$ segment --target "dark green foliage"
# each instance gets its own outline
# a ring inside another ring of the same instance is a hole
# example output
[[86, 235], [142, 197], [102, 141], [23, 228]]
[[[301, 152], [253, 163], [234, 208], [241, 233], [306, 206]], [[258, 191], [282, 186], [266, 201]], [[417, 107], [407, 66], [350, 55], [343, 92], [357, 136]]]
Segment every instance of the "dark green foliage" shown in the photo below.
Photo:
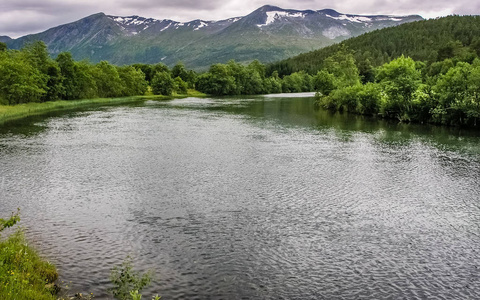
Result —
[[127, 96], [142, 95], [146, 92], [148, 87], [147, 83], [145, 79], [145, 74], [140, 70], [138, 70], [130, 66], [125, 67], [117, 67], [118, 74], [122, 83], [122, 96]]
[[172, 68], [171, 73], [172, 77], [174, 78], [179, 77], [184, 81], [188, 81], [188, 72], [185, 67], [183, 63], [178, 63]]
[[172, 78], [169, 72], [165, 71], [160, 71], [155, 74], [152, 80], [151, 84], [152, 90], [155, 95], [166, 95], [168, 96], [173, 95], [172, 94], [175, 89], [175, 82]]
[[428, 68], [425, 63], [417, 62], [408, 57], [401, 56], [375, 69], [375, 82], [359, 83], [341, 86], [334, 84], [335, 78], [325, 70], [320, 71], [314, 78], [315, 85], [319, 92], [317, 104], [328, 109], [363, 114], [374, 115], [379, 114], [384, 117], [397, 119], [403, 121], [427, 122], [448, 125], [477, 126], [480, 115], [480, 60], [476, 59], [471, 63], [459, 61], [457, 56], [432, 64]]
[[421, 73], [416, 69], [416, 65], [413, 59], [402, 56], [401, 57], [390, 62], [384, 65], [378, 69], [377, 79], [385, 94], [386, 102], [382, 109], [382, 113], [386, 116], [403, 120], [410, 120], [410, 114], [412, 111], [412, 102], [414, 93], [421, 83]]
[[188, 88], [187, 83], [180, 78], [181, 77], [176, 77], [174, 80], [175, 91], [181, 94], [187, 94], [187, 90]]
[[337, 88], [336, 84], [336, 80], [334, 75], [325, 70], [321, 70], [314, 76], [313, 81], [313, 85], [316, 91], [320, 92], [323, 95], [329, 95], [331, 91]]
[[120, 96], [122, 95], [122, 80], [121, 80], [116, 67], [112, 65], [105, 61], [101, 61], [103, 62], [98, 63], [93, 70], [93, 76], [95, 80], [97, 87], [97, 93], [99, 97], [104, 97], [104, 98]]
[[[53, 101], [62, 99], [69, 100], [103, 97], [114, 97], [140, 95], [144, 94], [147, 89], [147, 83], [143, 72], [132, 67], [117, 67], [106, 62], [101, 62], [95, 65], [83, 61], [79, 62], [74, 61], [70, 53], [60, 53], [55, 60], [51, 59], [43, 42], [34, 42], [26, 46], [21, 50], [8, 50], [0, 51], [0, 104], [7, 104], [11, 105], [23, 103]], [[164, 65], [154, 65], [152, 69], [164, 69]]]
[[199, 76], [195, 87], [200, 91], [208, 94], [217, 95], [248, 95], [285, 92], [302, 92], [313, 91], [313, 77], [302, 71], [284, 77], [283, 79], [279, 78], [278, 73], [274, 72], [270, 77], [266, 77], [266, 67], [258, 61], [254, 61], [247, 66], [237, 63], [233, 60], [225, 64], [216, 64], [210, 67], [209, 71]]
[[480, 60], [475, 60], [474, 64], [470, 64], [461, 62], [447, 72], [438, 79], [437, 83], [433, 88], [436, 95], [437, 105], [433, 110], [433, 117], [436, 122], [447, 124], [454, 124], [476, 126], [480, 116]]
[[197, 87], [200, 91], [208, 94], [217, 95], [228, 95], [236, 93], [236, 84], [235, 79], [232, 75], [233, 72], [229, 66], [222, 64], [216, 64], [211, 66], [208, 72], [203, 74], [199, 76], [197, 83]]
[[7, 104], [11, 105], [15, 104], [31, 102], [40, 102], [46, 93], [47, 87], [47, 82], [48, 78], [25, 58], [25, 53], [14, 51], [0, 52], [0, 104]]

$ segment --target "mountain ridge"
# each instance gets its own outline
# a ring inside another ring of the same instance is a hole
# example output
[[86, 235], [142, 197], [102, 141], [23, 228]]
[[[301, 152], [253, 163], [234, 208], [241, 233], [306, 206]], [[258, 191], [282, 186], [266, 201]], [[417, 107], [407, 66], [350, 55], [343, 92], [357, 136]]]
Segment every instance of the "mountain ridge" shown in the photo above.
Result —
[[242, 62], [247, 62], [258, 59], [264, 62], [271, 62], [327, 46], [345, 39], [373, 30], [424, 19], [418, 15], [402, 16], [371, 16], [343, 14], [331, 9], [317, 10], [306, 10], [284, 9], [275, 6], [265, 5], [245, 16], [213, 21], [197, 19], [187, 22], [180, 22], [168, 19], [161, 20], [134, 15], [130, 16], [120, 16], [108, 15], [102, 12], [94, 14], [73, 22], [57, 26], [40, 33], [27, 35], [16, 39], [0, 36], [0, 41], [6, 42], [9, 48], [18, 49], [27, 43], [37, 40], [44, 40], [52, 56], [64, 51], [69, 51], [77, 59], [88, 59], [93, 62], [104, 60], [117, 64], [148, 63], [162, 62], [170, 66], [182, 60], [188, 67], [199, 69], [205, 68], [214, 63], [222, 63], [232, 59]]

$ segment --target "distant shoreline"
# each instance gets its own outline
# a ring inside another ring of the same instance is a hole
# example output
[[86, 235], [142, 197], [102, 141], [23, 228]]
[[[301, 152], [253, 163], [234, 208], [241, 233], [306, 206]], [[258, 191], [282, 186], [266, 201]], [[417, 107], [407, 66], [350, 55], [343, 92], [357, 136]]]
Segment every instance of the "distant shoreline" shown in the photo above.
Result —
[[78, 100], [67, 100], [51, 101], [40, 103], [29, 103], [13, 105], [0, 105], [0, 125], [32, 116], [36, 116], [46, 114], [51, 112], [64, 111], [83, 107], [96, 106], [113, 105], [139, 102], [147, 100], [168, 100], [177, 98], [194, 97], [201, 97], [206, 95], [190, 89], [186, 95], [183, 94], [171, 96], [155, 95], [112, 98], [102, 98]]

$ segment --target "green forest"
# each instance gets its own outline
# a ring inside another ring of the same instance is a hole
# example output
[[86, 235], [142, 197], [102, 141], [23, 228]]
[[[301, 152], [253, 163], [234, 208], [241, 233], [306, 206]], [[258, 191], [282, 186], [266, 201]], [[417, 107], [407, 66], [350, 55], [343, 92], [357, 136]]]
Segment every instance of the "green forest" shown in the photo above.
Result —
[[170, 95], [174, 92], [185, 93], [188, 87], [194, 85], [196, 74], [192, 71], [188, 72], [182, 64], [177, 64], [171, 70], [163, 64], [148, 65], [116, 66], [104, 61], [97, 64], [92, 64], [86, 61], [75, 61], [70, 53], [66, 52], [60, 53], [54, 60], [49, 56], [46, 45], [42, 42], [34, 42], [19, 50], [8, 50], [4, 44], [0, 43], [0, 104], [7, 105], [13, 105], [22, 103], [85, 99], [121, 97], [139, 95], [144, 95], [150, 89], [153, 94]]
[[0, 43], [0, 104], [9, 105], [32, 102], [118, 97], [149, 94], [170, 95], [174, 93], [185, 94], [188, 88], [212, 95], [244, 95], [317, 91], [317, 106], [332, 110], [397, 119], [403, 122], [416, 122], [460, 126], [477, 126], [480, 115], [480, 16], [451, 16], [431, 20], [409, 23], [368, 33], [341, 43], [276, 63], [265, 65], [256, 60], [246, 65], [231, 61], [225, 64], [214, 64], [204, 73], [198, 74], [179, 63], [170, 69], [164, 64], [136, 64], [128, 66], [114, 66], [105, 61], [95, 64], [84, 61], [74, 61], [69, 52], [60, 53], [54, 60], [49, 55], [44, 42], [31, 43], [20, 50], [10, 50]]
[[361, 74], [368, 73], [370, 67], [377, 67], [389, 62], [402, 55], [410, 57], [417, 61], [422, 61], [429, 64], [449, 58], [460, 57], [464, 60], [473, 60], [480, 52], [480, 16], [450, 16], [440, 18], [414, 22], [377, 30], [349, 39], [337, 44], [274, 63], [267, 65], [267, 74], [277, 71], [280, 76], [287, 75], [302, 70], [312, 75], [323, 69], [325, 60], [344, 48], [351, 49]]

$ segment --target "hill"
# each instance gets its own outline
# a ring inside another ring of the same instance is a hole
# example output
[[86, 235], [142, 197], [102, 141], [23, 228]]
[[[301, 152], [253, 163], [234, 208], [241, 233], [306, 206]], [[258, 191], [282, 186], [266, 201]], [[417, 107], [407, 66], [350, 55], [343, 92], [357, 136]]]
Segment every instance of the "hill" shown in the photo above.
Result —
[[270, 64], [268, 68], [269, 72], [278, 71], [280, 75], [285, 75], [302, 70], [306, 71], [311, 74], [316, 74], [318, 70], [322, 69], [324, 60], [343, 48], [347, 48], [353, 52], [359, 68], [366, 64], [376, 67], [388, 62], [402, 55], [409, 56], [415, 60], [430, 63], [454, 57], [462, 57], [468, 62], [468, 56], [475, 57], [471, 54], [475, 52], [480, 54], [480, 16], [449, 16], [441, 18], [419, 21], [374, 31], [349, 39], [328, 47], [299, 55], [285, 60]]

